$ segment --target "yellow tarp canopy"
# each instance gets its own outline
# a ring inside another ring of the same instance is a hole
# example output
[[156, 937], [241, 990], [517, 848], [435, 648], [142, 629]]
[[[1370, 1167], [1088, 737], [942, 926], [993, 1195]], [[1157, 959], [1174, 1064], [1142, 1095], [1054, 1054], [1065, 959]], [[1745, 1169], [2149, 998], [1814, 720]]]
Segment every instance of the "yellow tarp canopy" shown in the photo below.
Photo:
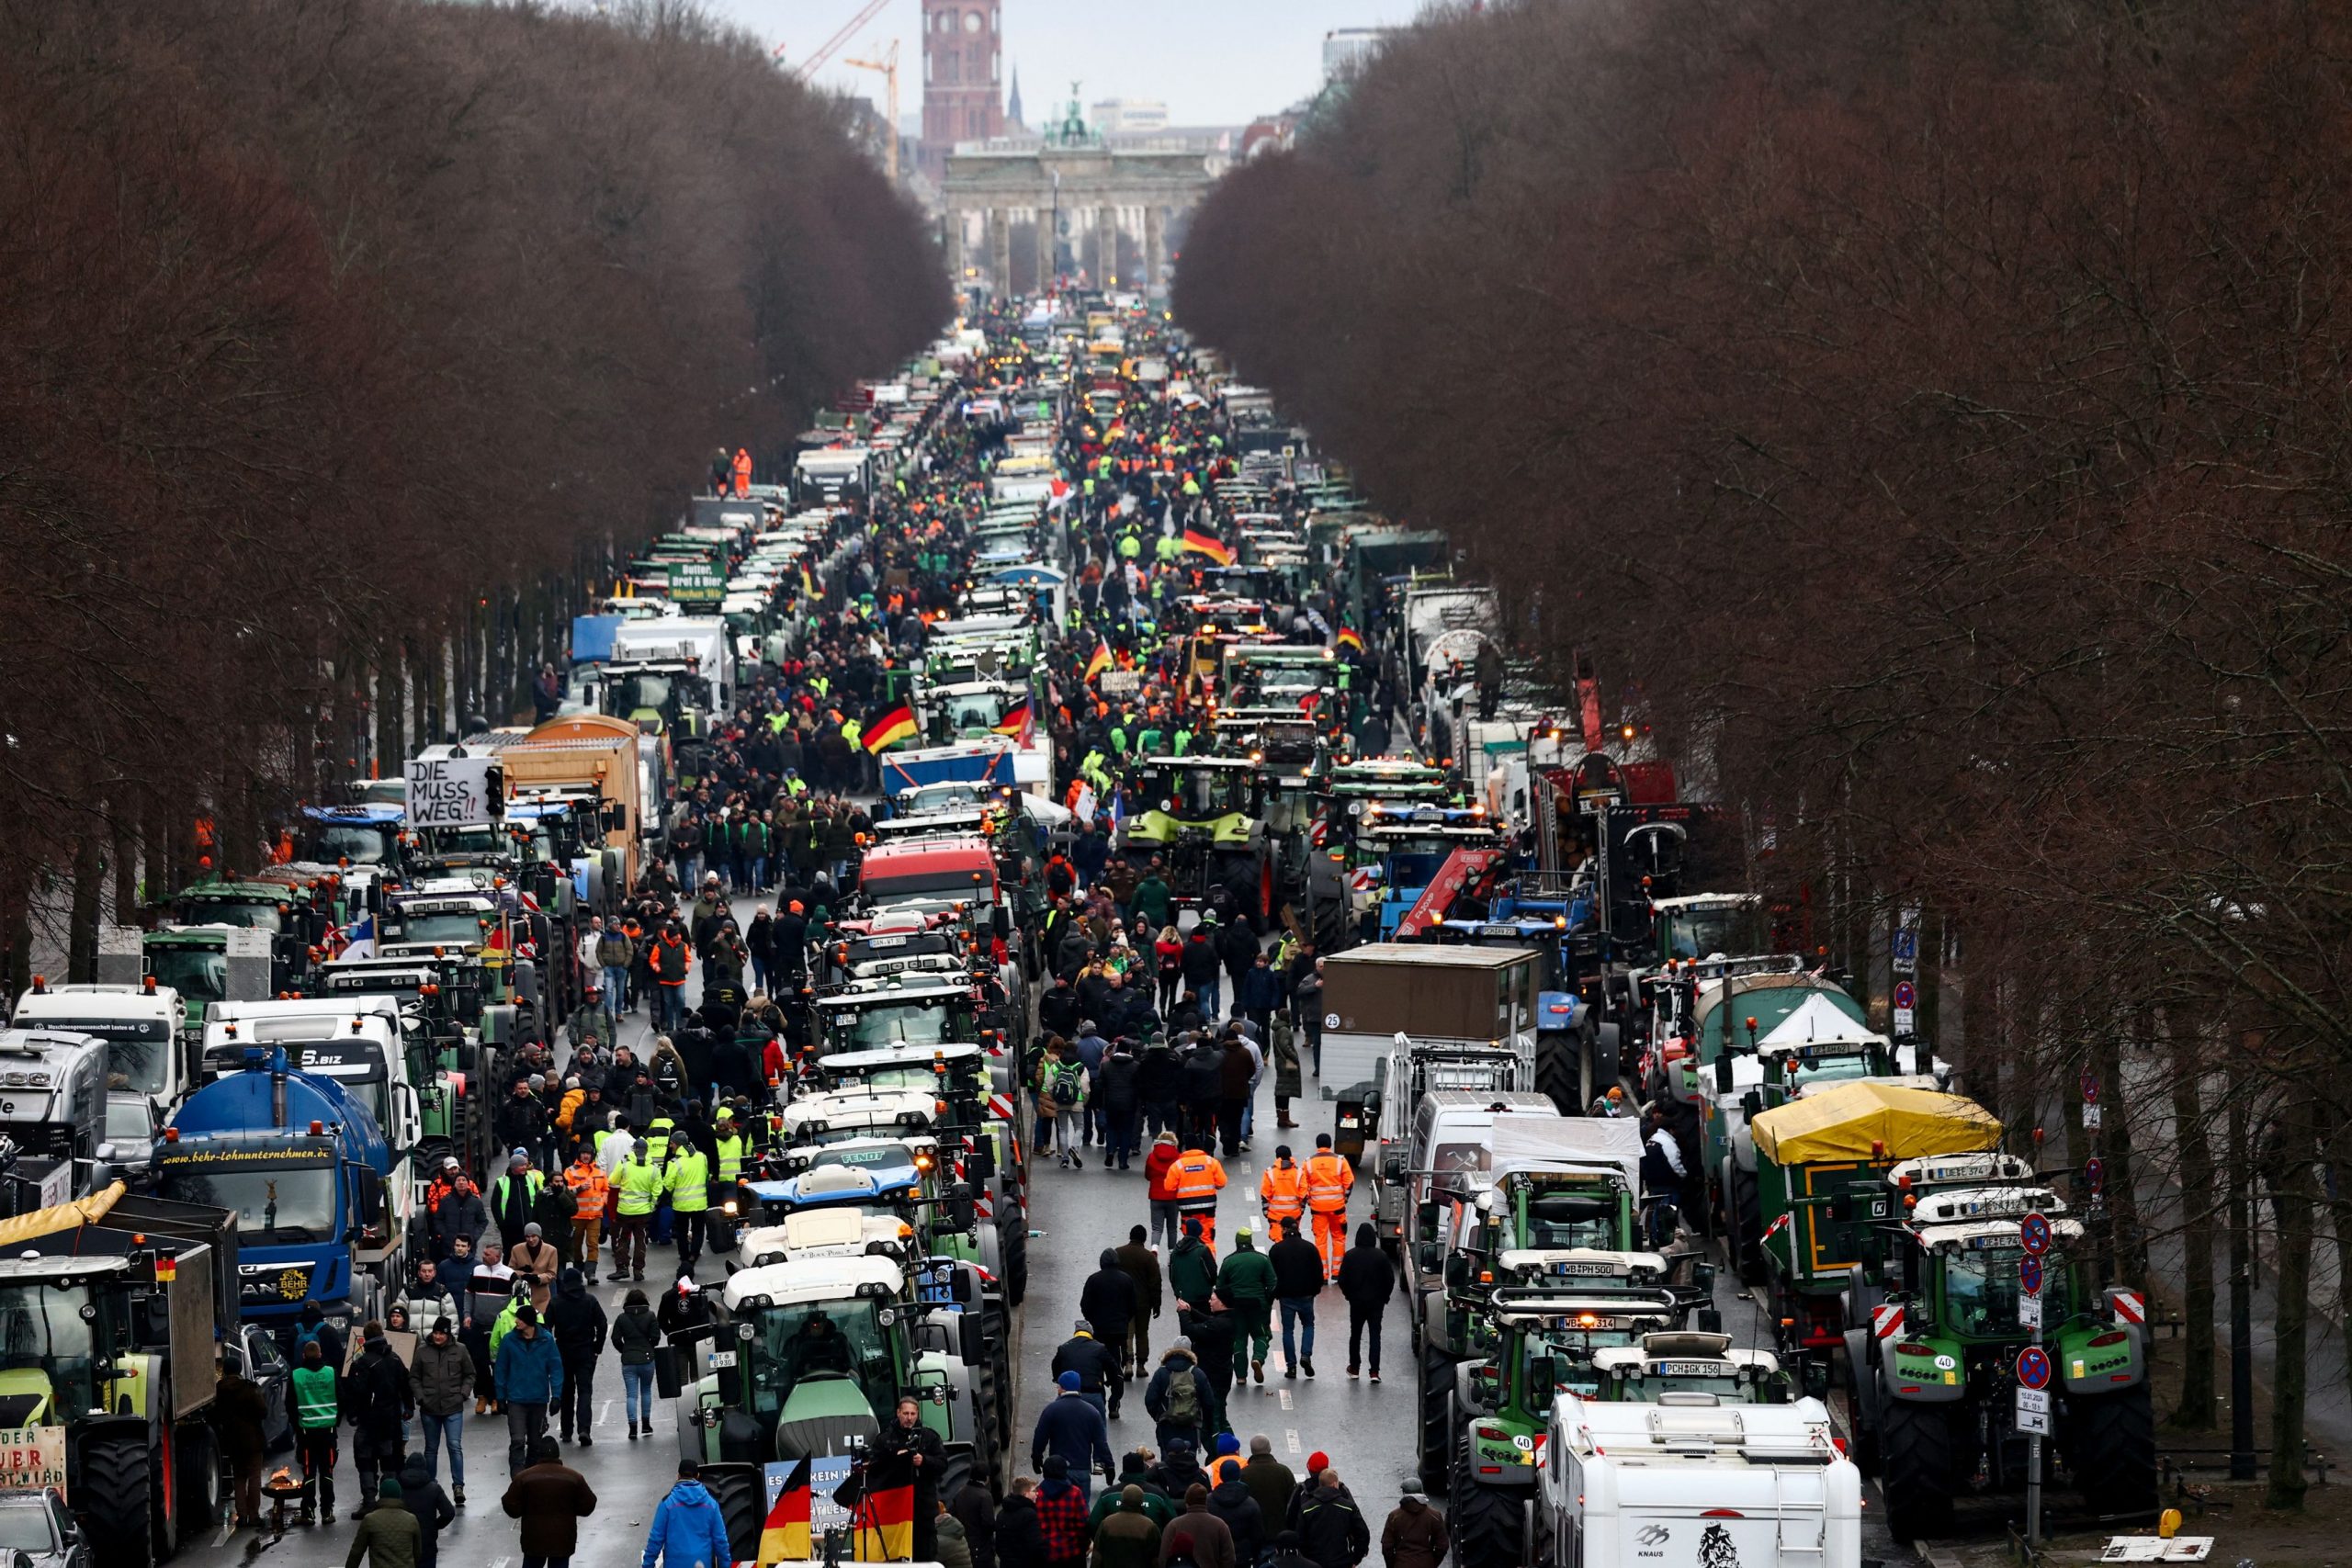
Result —
[[58, 1206], [36, 1211], [0, 1222], [0, 1247], [88, 1224], [101, 1223], [126, 1189], [124, 1182], [117, 1181], [96, 1194]]
[[1750, 1124], [1758, 1156], [1783, 1166], [1880, 1158], [1894, 1160], [1986, 1151], [1997, 1146], [2003, 1129], [1996, 1116], [1963, 1096], [1879, 1081], [1860, 1080], [1827, 1089], [1758, 1115]]

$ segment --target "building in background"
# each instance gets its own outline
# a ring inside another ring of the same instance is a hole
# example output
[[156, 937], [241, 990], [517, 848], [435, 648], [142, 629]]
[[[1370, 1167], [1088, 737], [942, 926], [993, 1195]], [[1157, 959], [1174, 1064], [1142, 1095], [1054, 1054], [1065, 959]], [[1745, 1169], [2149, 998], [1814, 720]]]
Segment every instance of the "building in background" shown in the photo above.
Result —
[[1162, 132], [1170, 127], [1167, 105], [1161, 100], [1115, 97], [1095, 101], [1091, 107], [1092, 120], [1097, 130], [1105, 135]]
[[946, 157], [957, 143], [983, 141], [1004, 134], [1005, 123], [1001, 94], [1001, 0], [922, 0], [922, 119], [919, 167], [935, 182], [944, 170]]
[[1017, 63], [1012, 69], [1005, 117], [1007, 128], [1016, 133], [1025, 129], [1025, 125], [1019, 82]]
[[1391, 29], [1381, 28], [1336, 28], [1326, 33], [1322, 48], [1322, 79], [1325, 86], [1352, 75], [1379, 50]]

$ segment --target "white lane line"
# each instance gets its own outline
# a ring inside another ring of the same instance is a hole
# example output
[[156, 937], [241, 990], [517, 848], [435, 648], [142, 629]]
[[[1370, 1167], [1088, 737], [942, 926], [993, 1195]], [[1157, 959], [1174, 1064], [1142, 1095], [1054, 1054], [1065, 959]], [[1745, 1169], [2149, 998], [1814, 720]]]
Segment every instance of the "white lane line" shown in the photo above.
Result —
[[1287, 1389], [1276, 1390], [1281, 1408], [1286, 1411], [1292, 1410], [1293, 1406], [1291, 1393]]
[[224, 1521], [220, 1533], [215, 1541], [215, 1550], [224, 1545], [234, 1532], [236, 1526], [233, 1516], [228, 1520]]
[[[1302, 1453], [1303, 1450], [1297, 1429], [1285, 1429], [1285, 1435], [1288, 1451], [1295, 1455]], [[502, 1563], [498, 1568], [503, 1568]]]
[[609, 1398], [599, 1403], [594, 1426], [602, 1428], [609, 1424], [609, 1414], [614, 1402]]

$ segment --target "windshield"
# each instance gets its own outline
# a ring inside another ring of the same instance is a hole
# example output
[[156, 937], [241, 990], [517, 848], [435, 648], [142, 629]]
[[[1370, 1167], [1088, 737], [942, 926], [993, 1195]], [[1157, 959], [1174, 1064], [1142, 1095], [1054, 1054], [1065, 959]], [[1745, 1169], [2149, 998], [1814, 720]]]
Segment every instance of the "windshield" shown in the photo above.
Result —
[[284, 929], [277, 905], [272, 903], [206, 898], [187, 900], [184, 909], [186, 923], [229, 926], [277, 933]]
[[152, 1141], [153, 1134], [151, 1108], [144, 1097], [136, 1099], [109, 1097], [106, 1109], [105, 1134], [110, 1139]]
[[964, 781], [923, 786], [899, 795], [896, 801], [900, 809], [910, 815], [991, 803], [1000, 792], [994, 787]]
[[874, 1303], [852, 1300], [768, 1308], [752, 1315], [757, 1330], [757, 1349], [752, 1375], [752, 1402], [754, 1416], [780, 1416], [794, 1387], [804, 1378], [839, 1374], [858, 1382], [877, 1421], [888, 1421], [898, 1391], [887, 1334], [878, 1324]]
[[389, 838], [385, 832], [374, 827], [335, 824], [322, 827], [315, 835], [311, 858], [328, 863], [347, 860], [354, 864], [383, 864], [388, 856]]
[[1527, 1201], [1528, 1247], [1547, 1250], [1579, 1248], [1615, 1250], [1620, 1245], [1618, 1234], [1619, 1205], [1611, 1196], [1542, 1196]]
[[1755, 911], [1742, 905], [1700, 906], [1671, 911], [1664, 919], [1663, 956], [1673, 958], [1702, 958], [1718, 953], [1731, 955], [1757, 951], [1759, 945], [1754, 936]]
[[34, 1503], [12, 1503], [0, 1508], [0, 1551], [26, 1551], [39, 1555], [54, 1552], [59, 1545], [52, 1529], [48, 1503], [43, 1499]]
[[423, 830], [429, 855], [503, 854], [509, 848], [503, 828], [488, 824], [433, 827]]
[[829, 1148], [810, 1159], [811, 1168], [829, 1165], [865, 1168], [886, 1168], [912, 1166], [914, 1156], [907, 1145], [889, 1143]]
[[199, 948], [150, 946], [147, 951], [148, 966], [159, 987], [176, 990], [183, 998], [204, 1002], [226, 1000], [227, 959], [224, 953]]
[[1010, 709], [1019, 699], [1009, 694], [992, 692], [957, 694], [947, 699], [945, 709], [947, 728], [960, 733], [989, 730], [1003, 719]]
[[431, 942], [476, 946], [484, 941], [486, 914], [469, 912], [418, 916], [403, 915], [398, 941], [410, 943]]
[[1157, 770], [1147, 773], [1137, 781], [1136, 810], [1160, 810], [1182, 819], [1198, 820], [1235, 814], [1254, 814], [1252, 800], [1254, 774], [1245, 768]]
[[[972, 1003], [967, 996], [958, 995], [937, 997], [836, 1013], [830, 1019], [831, 1043], [838, 1049], [865, 1049], [901, 1043], [923, 1045], [970, 1041], [977, 1037]], [[875, 1087], [889, 1087], [877, 1076], [867, 1080]], [[922, 1070], [919, 1081], [929, 1081], [928, 1068]]]
[[[1453, 841], [1382, 838], [1366, 846], [1379, 851], [1387, 871], [1387, 879], [1392, 888], [1427, 887], [1455, 847]], [[1425, 842], [1432, 845], [1428, 848], [1418, 847]]]
[[335, 1235], [335, 1192], [333, 1168], [324, 1163], [284, 1167], [247, 1166], [232, 1168], [209, 1164], [199, 1166], [180, 1165], [165, 1169], [161, 1194], [167, 1199], [236, 1210], [241, 1235], [249, 1240], [266, 1237], [277, 1242], [330, 1238]]
[[87, 1287], [29, 1283], [0, 1287], [0, 1369], [47, 1368], [61, 1400], [71, 1401], [77, 1383], [86, 1390], [94, 1348], [92, 1327], [81, 1315], [90, 1301]]
[[2021, 1292], [2018, 1272], [2021, 1251], [2013, 1248], [1963, 1251], [1950, 1255], [1944, 1269], [1945, 1318], [1960, 1334], [1971, 1337], [2003, 1337], [2019, 1333], [2018, 1303]]

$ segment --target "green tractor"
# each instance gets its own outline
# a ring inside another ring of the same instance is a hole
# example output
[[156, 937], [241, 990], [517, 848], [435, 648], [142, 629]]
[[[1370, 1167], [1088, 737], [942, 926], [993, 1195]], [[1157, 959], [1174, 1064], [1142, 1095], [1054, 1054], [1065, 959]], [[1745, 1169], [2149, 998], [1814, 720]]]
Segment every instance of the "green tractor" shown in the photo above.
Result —
[[[2105, 1517], [2152, 1514], [2157, 1504], [2156, 1455], [2143, 1296], [2125, 1287], [2094, 1291], [2080, 1257], [2085, 1227], [2024, 1159], [1997, 1153], [1902, 1160], [1888, 1171], [1886, 1187], [1903, 1211], [1880, 1279], [1854, 1271], [1847, 1343], [1852, 1371], [1858, 1461], [1880, 1477], [1892, 1533], [1903, 1542], [1947, 1530], [1960, 1495], [2020, 1491], [2026, 1483], [2029, 1438], [2016, 1425], [2018, 1356], [2034, 1339], [2032, 1317], [2038, 1303], [2041, 1343], [2049, 1359], [2052, 1432], [2044, 1448], [2091, 1513]], [[2046, 1219], [2050, 1234], [2038, 1297], [2024, 1291], [2020, 1222], [2034, 1213]]]
[[1212, 902], [1216, 888], [1231, 888], [1242, 908], [1264, 912], [1272, 907], [1276, 874], [1272, 849], [1263, 829], [1263, 773], [1249, 757], [1190, 755], [1144, 759], [1132, 769], [1125, 784], [1126, 814], [1114, 848], [1139, 867], [1158, 857], [1179, 908], [1199, 908]]
[[731, 1530], [744, 1505], [759, 1506], [762, 1467], [770, 1461], [848, 1456], [876, 1441], [902, 1393], [920, 1401], [923, 1424], [941, 1437], [946, 1453], [937, 1488], [949, 1497], [975, 1474], [994, 1492], [1001, 1490], [1001, 1450], [994, 1439], [1001, 1420], [980, 1375], [956, 1350], [956, 1302], [939, 1308], [912, 1298], [909, 1275], [897, 1258], [876, 1255], [822, 1256], [740, 1269], [718, 1292], [716, 1322], [682, 1331], [657, 1353], [657, 1382], [664, 1397], [676, 1400], [679, 1452], [711, 1468]]

